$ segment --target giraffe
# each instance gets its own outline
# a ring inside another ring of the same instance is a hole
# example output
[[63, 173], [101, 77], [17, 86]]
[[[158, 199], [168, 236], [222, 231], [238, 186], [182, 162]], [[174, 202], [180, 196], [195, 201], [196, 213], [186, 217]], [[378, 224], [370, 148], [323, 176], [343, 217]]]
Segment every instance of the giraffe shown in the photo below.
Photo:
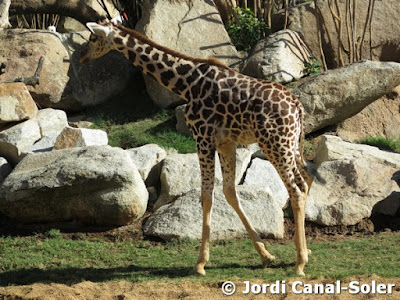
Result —
[[279, 84], [243, 75], [233, 70], [214, 58], [206, 59], [190, 57], [158, 44], [135, 31], [109, 21], [101, 21], [97, 23], [86, 23], [92, 34], [80, 57], [82, 63], [99, 57], [111, 50], [119, 51], [145, 74], [151, 77], [163, 86], [177, 94], [187, 102], [185, 118], [197, 145], [197, 152], [201, 173], [201, 203], [203, 212], [202, 235], [199, 257], [194, 269], [197, 274], [205, 275], [205, 265], [209, 260], [211, 213], [213, 198], [215, 170], [215, 156], [217, 151], [219, 156], [223, 179], [223, 192], [227, 201], [237, 213], [246, 229], [253, 244], [261, 259], [262, 266], [266, 267], [276, 258], [266, 250], [263, 242], [246, 215], [239, 201], [235, 187], [236, 144], [244, 144], [257, 143], [278, 172], [288, 191], [295, 221], [295, 232], [294, 239], [297, 254], [295, 272], [300, 275], [304, 275], [304, 268], [308, 261], [308, 256], [311, 252], [307, 249], [305, 234], [305, 204], [311, 180], [306, 171], [303, 155], [304, 145], [304, 132], [303, 127], [304, 111], [300, 101], [283, 86]]

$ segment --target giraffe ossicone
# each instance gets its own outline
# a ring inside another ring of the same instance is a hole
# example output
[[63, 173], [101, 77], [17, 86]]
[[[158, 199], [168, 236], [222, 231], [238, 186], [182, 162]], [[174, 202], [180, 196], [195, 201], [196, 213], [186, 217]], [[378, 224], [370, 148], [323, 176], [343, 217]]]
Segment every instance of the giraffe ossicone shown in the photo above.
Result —
[[308, 193], [308, 188], [311, 181], [306, 171], [303, 155], [304, 145], [304, 131], [303, 126], [304, 110], [299, 100], [282, 85], [246, 76], [236, 72], [217, 60], [191, 57], [160, 45], [135, 31], [110, 22], [100, 23], [87, 23], [92, 33], [87, 45], [81, 54], [80, 62], [85, 62], [99, 57], [112, 50], [119, 51], [136, 66], [163, 86], [177, 94], [187, 102], [185, 118], [196, 142], [201, 172], [201, 200], [203, 212], [202, 238], [199, 257], [195, 269], [196, 273], [205, 275], [204, 267], [209, 258], [211, 215], [214, 185], [215, 167], [215, 153], [218, 152], [223, 176], [223, 191], [227, 201], [237, 213], [248, 233], [264, 267], [275, 259], [268, 251], [243, 210], [237, 195], [235, 185], [236, 144], [258, 143], [268, 159], [276, 168], [288, 191], [295, 221], [295, 234], [294, 239], [297, 254], [295, 272], [300, 275], [304, 275], [304, 268], [308, 260], [309, 251], [306, 246], [305, 229], [305, 204]]

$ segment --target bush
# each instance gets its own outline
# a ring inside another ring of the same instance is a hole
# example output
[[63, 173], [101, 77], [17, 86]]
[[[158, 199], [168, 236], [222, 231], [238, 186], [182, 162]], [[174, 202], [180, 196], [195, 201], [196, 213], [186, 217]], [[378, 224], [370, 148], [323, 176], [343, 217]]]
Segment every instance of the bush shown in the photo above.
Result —
[[233, 13], [232, 20], [226, 29], [233, 43], [239, 51], [244, 51], [248, 52], [264, 35], [264, 33], [267, 28], [266, 23], [258, 20], [255, 16], [253, 12], [248, 8], [233, 8]]
[[310, 57], [309, 61], [305, 63], [304, 73], [307, 75], [313, 76], [319, 74], [321, 71], [321, 62], [320, 62], [313, 56], [311, 57]]

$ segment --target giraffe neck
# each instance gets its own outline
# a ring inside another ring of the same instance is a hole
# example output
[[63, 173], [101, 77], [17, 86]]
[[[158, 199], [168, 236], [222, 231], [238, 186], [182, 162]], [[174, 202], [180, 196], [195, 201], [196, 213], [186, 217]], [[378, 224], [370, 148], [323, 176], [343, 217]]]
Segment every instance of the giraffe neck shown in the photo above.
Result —
[[115, 48], [120, 52], [144, 73], [155, 79], [158, 83], [177, 94], [188, 102], [201, 93], [208, 93], [204, 91], [207, 87], [202, 87], [203, 82], [202, 77], [211, 75], [215, 77], [216, 73], [231, 70], [226, 66], [214, 59], [200, 59], [187, 56], [170, 49], [157, 44], [146, 37], [134, 31], [118, 25], [114, 39]]

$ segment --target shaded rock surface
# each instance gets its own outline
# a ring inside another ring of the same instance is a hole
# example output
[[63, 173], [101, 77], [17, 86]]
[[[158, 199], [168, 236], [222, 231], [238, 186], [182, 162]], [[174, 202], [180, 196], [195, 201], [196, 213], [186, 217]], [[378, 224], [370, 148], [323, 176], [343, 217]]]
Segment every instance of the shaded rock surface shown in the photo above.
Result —
[[[361, 51], [361, 59], [368, 59], [384, 61], [395, 61], [400, 62], [400, 39], [398, 35], [392, 33], [395, 32], [400, 32], [400, 24], [393, 16], [400, 14], [400, 7], [397, 0], [388, 0], [384, 1], [375, 1], [371, 26], [372, 30], [372, 40], [373, 50], [370, 49], [370, 43], [371, 37], [368, 29], [363, 39], [363, 34], [367, 16], [369, 1], [357, 1], [357, 6], [355, 16], [354, 40], [358, 43], [363, 42], [358, 53]], [[338, 35], [335, 26], [335, 22], [331, 12], [331, 7], [336, 16], [340, 16], [333, 1], [325, 0], [319, 0], [317, 11], [313, 1], [293, 7], [289, 9], [288, 29], [299, 32], [304, 38], [305, 43], [310, 47], [312, 53], [321, 61], [319, 36], [322, 31], [322, 45], [329, 69], [339, 66], [338, 42]], [[339, 0], [338, 3], [343, 26], [341, 34], [345, 49], [349, 48], [347, 33], [344, 20], [346, 15], [346, 0]], [[276, 21], [275, 26], [278, 22], [283, 25], [284, 13], [275, 16]], [[348, 64], [348, 56], [343, 54], [344, 63]], [[319, 22], [317, 18], [321, 18]]]
[[10, 173], [11, 173], [12, 169], [10, 165], [5, 158], [1, 157], [0, 158], [0, 185]]
[[107, 146], [91, 146], [93, 147], [75, 148], [30, 155], [25, 157], [5, 180], [0, 187], [0, 210], [4, 215], [22, 222], [34, 222], [67, 221], [75, 219], [87, 223], [93, 223], [99, 225], [125, 225], [143, 215], [146, 209], [148, 198], [148, 192], [135, 166], [127, 153], [121, 149]]
[[137, 168], [142, 178], [145, 182], [147, 186], [151, 186], [156, 185], [159, 181], [162, 163], [162, 162], [166, 156], [166, 151], [162, 148], [155, 144], [148, 144], [143, 146], [126, 150]]
[[185, 117], [185, 113], [187, 104], [182, 104], [184, 105], [177, 106], [175, 109], [175, 114], [177, 122], [176, 125], [176, 130], [181, 134], [188, 136], [192, 136], [192, 134], [186, 122]]
[[110, 53], [92, 62], [83, 65], [78, 62], [81, 47], [86, 41], [90, 32], [61, 35], [56, 34], [49, 31], [41, 30], [9, 29], [0, 31], [0, 62], [7, 62], [7, 67], [4, 74], [0, 74], [0, 81], [12, 81], [16, 78], [34, 76], [40, 57], [44, 57], [43, 66], [40, 75], [40, 84], [33, 86], [27, 86], [34, 100], [42, 107], [50, 107], [73, 111], [79, 110], [86, 106], [98, 104], [120, 93], [129, 85], [134, 69], [124, 57], [118, 53]]
[[375, 101], [366, 107], [358, 114], [339, 123], [336, 129], [336, 133], [344, 140], [354, 142], [369, 137], [384, 137], [390, 139], [395, 139], [400, 137], [400, 116], [399, 112], [400, 104], [400, 86], [397, 86], [394, 91]]
[[[159, 237], [165, 240], [190, 238], [191, 239], [200, 239], [202, 228], [202, 210], [200, 200], [200, 190], [196, 189], [189, 191], [174, 201], [158, 209], [145, 223], [143, 229], [145, 235]], [[281, 208], [265, 189], [261, 187], [254, 187], [250, 189], [240, 186], [238, 192], [242, 206], [252, 224], [261, 237], [267, 237], [282, 238], [284, 234], [284, 228], [283, 213]], [[220, 188], [216, 188], [212, 211], [211, 239], [220, 239], [247, 236], [247, 232], [233, 208], [228, 204]]]

